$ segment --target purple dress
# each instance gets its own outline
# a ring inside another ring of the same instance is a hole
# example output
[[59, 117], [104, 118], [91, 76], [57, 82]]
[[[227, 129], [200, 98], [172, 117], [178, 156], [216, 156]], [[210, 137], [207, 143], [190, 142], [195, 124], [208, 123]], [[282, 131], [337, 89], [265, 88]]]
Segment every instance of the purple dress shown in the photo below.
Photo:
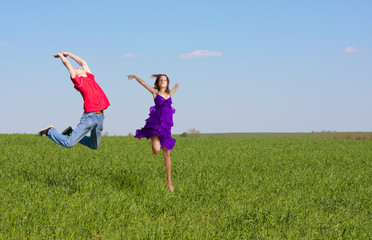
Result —
[[136, 130], [136, 134], [135, 137], [139, 139], [144, 138], [150, 139], [155, 133], [159, 136], [161, 147], [165, 146], [168, 150], [172, 150], [175, 144], [176, 140], [171, 137], [171, 128], [173, 125], [173, 114], [175, 113], [175, 109], [171, 106], [172, 102], [171, 97], [167, 99], [158, 94], [154, 100], [155, 106], [151, 107], [150, 110], [149, 117], [146, 121], [145, 125], [142, 129]]

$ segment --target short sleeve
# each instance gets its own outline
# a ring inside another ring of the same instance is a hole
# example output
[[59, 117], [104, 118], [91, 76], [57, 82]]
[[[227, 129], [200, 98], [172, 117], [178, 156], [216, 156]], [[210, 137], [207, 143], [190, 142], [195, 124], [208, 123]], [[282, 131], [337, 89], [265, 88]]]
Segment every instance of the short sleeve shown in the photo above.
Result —
[[87, 77], [93, 80], [95, 80], [94, 77], [94, 75], [90, 73], [86, 72]]
[[80, 87], [82, 83], [82, 81], [81, 77], [80, 77], [76, 74], [74, 78], [70, 77], [75, 86], [76, 87]]

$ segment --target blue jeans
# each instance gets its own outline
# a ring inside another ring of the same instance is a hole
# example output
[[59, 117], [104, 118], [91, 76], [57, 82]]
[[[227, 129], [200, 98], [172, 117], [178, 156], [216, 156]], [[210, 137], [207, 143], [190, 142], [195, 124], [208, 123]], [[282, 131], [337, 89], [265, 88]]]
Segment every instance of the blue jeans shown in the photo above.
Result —
[[[100, 143], [103, 127], [104, 113], [98, 114], [94, 113], [84, 113], [81, 118], [80, 122], [77, 126], [72, 132], [70, 137], [61, 134], [57, 132], [56, 128], [51, 128], [48, 133], [49, 139], [64, 147], [70, 148], [79, 143], [84, 145], [92, 149], [98, 149]], [[90, 137], [84, 136], [90, 132]]]

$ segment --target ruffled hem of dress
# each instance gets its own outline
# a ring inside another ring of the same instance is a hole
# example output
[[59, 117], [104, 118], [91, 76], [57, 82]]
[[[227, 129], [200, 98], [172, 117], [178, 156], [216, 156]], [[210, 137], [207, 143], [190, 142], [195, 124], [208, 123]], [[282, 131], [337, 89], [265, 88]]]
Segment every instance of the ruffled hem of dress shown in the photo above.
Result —
[[144, 128], [137, 130], [136, 131], [135, 137], [139, 139], [144, 138], [149, 139], [155, 134], [159, 136], [160, 143], [163, 148], [163, 146], [165, 147], [169, 150], [172, 150], [175, 144], [176, 140], [170, 137], [170, 133], [169, 136], [165, 136], [158, 131], [158, 130], [148, 127], [144, 127]]

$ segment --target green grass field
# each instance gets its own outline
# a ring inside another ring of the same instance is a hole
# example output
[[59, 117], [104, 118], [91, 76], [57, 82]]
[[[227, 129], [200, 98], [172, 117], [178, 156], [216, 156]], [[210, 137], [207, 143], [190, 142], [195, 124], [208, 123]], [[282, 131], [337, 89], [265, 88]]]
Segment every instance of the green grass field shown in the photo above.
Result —
[[[297, 139], [344, 139], [363, 140], [372, 139], [372, 132], [319, 132], [287, 133], [283, 133], [277, 132], [273, 133], [259, 132], [254, 132], [252, 133], [215, 133], [207, 134], [209, 133], [201, 134], [195, 134], [190, 136], [201, 137], [206, 137], [210, 138], [216, 137], [221, 138], [219, 137], [226, 138], [279, 138], [284, 139], [282, 138]], [[182, 136], [182, 134], [178, 134], [180, 135], [175, 136]]]
[[267, 137], [232, 137], [220, 136], [192, 138], [176, 137], [177, 141], [175, 148], [171, 153], [172, 161], [172, 179], [176, 192], [170, 193], [165, 182], [165, 172], [162, 154], [152, 157], [150, 141], [136, 139], [132, 137], [103, 137], [100, 148], [94, 151], [80, 145], [66, 150], [48, 139], [30, 135], [0, 135], [0, 239], [372, 239], [372, 140], [356, 140]]

